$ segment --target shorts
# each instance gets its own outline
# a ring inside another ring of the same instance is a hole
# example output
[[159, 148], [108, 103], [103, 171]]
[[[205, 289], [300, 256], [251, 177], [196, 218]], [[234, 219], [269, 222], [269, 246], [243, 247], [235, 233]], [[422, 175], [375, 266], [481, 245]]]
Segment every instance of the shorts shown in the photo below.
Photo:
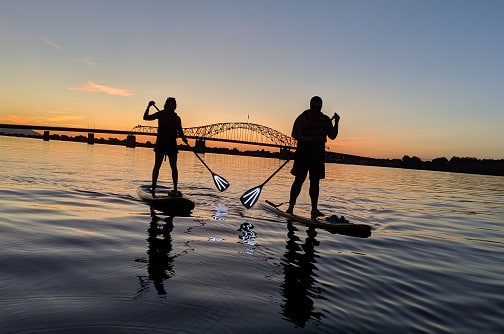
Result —
[[165, 155], [173, 155], [178, 153], [178, 148], [176, 138], [170, 137], [158, 136], [155, 144], [154, 151], [157, 153], [162, 153]]
[[306, 176], [309, 171], [310, 179], [325, 179], [325, 145], [307, 145], [306, 147], [297, 147], [294, 157], [294, 162], [293, 166], [291, 170], [291, 174], [295, 176]]

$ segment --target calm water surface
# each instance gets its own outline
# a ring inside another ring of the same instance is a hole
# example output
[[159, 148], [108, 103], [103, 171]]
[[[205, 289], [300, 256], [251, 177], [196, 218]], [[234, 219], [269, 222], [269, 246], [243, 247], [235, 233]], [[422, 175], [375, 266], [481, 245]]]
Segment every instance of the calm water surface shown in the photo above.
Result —
[[[212, 170], [230, 181], [231, 187], [222, 194], [215, 189], [210, 174], [190, 151], [179, 154], [180, 189], [197, 203], [192, 216], [170, 218], [153, 211], [136, 197], [136, 187], [149, 183], [153, 157], [151, 149], [0, 137], [0, 321], [2, 333], [361, 333], [504, 333], [504, 178], [500, 177], [330, 164], [321, 187], [320, 209], [328, 214], [345, 215], [351, 222], [370, 224], [373, 228], [370, 238], [358, 238], [292, 224], [261, 210], [258, 205], [247, 211], [238, 200], [243, 192], [262, 183], [282, 162], [274, 159], [207, 154], [203, 157]], [[289, 164], [263, 188], [260, 200], [287, 201], [291, 180]], [[299, 213], [310, 211], [306, 184], [296, 207]], [[163, 184], [171, 187], [169, 166], [164, 165], [159, 176]], [[240, 228], [250, 222], [253, 228]]]

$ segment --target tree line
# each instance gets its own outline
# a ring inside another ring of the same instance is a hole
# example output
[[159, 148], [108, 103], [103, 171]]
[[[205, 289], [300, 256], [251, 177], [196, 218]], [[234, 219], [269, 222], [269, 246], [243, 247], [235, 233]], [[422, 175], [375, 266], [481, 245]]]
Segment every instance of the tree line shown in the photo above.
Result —
[[445, 157], [436, 158], [431, 161], [423, 161], [417, 157], [410, 157], [405, 155], [402, 160], [403, 168], [419, 169], [423, 169], [439, 171], [447, 171], [454, 172], [473, 173], [491, 175], [497, 175], [504, 176], [504, 159], [499, 160], [485, 159], [479, 159], [472, 157], [453, 157], [449, 160]]
[[412, 169], [440, 171], [488, 175], [504, 176], [504, 159], [497, 160], [489, 159], [479, 159], [472, 157], [458, 157], [454, 156], [450, 159], [443, 157], [436, 158], [429, 161], [423, 161], [418, 157], [414, 156], [404, 155], [402, 159], [383, 159], [371, 158], [347, 155], [335, 153], [328, 153], [327, 161], [333, 162], [390, 167]]

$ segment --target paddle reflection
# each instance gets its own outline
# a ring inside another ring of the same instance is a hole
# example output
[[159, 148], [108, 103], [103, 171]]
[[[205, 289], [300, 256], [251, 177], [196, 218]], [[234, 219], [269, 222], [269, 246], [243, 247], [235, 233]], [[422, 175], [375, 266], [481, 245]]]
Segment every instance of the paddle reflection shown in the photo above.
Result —
[[288, 238], [286, 246], [286, 250], [282, 264], [285, 274], [284, 282], [281, 287], [285, 302], [282, 306], [282, 313], [286, 318], [297, 326], [303, 328], [309, 319], [316, 319], [320, 320], [324, 315], [320, 312], [314, 312], [314, 299], [320, 299], [323, 289], [314, 285], [317, 283], [316, 277], [316, 259], [318, 256], [315, 248], [319, 243], [315, 238], [317, 234], [315, 228], [309, 227], [306, 232], [307, 237], [302, 245], [300, 238], [294, 234], [299, 231], [292, 223], [288, 223]]
[[148, 276], [139, 276], [140, 284], [139, 294], [149, 290], [149, 282], [151, 281], [159, 295], [166, 295], [166, 291], [164, 287], [164, 281], [175, 275], [173, 261], [175, 256], [169, 253], [172, 251], [172, 243], [171, 232], [173, 228], [173, 217], [167, 216], [169, 217], [160, 218], [151, 209], [151, 221], [148, 230], [148, 248], [147, 252], [148, 256], [147, 267]]

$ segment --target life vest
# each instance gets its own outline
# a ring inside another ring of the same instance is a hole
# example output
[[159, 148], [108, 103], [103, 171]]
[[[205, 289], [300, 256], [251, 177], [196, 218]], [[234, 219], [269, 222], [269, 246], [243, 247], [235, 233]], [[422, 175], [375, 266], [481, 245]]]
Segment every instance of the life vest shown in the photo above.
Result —
[[174, 112], [163, 112], [158, 112], [158, 134], [162, 136], [171, 137], [176, 138], [178, 129], [179, 120], [179, 116]]
[[321, 113], [318, 113], [314, 115], [310, 115], [308, 110], [303, 113], [304, 118], [301, 127], [301, 131], [303, 136], [308, 136], [312, 137], [318, 141], [326, 142], [327, 130], [327, 120], [325, 115]]

